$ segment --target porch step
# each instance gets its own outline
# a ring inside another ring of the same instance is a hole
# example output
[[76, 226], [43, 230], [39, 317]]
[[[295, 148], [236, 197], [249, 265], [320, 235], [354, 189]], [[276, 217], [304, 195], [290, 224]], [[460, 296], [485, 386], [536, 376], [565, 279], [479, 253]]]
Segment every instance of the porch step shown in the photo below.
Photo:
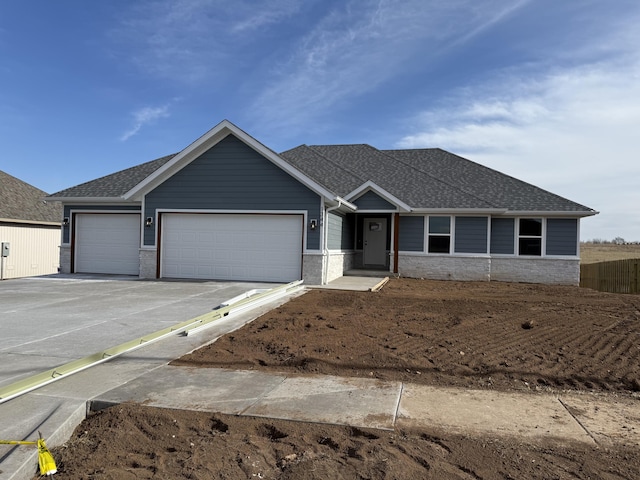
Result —
[[392, 272], [383, 270], [358, 269], [357, 269], [352, 270], [344, 271], [342, 276], [348, 276], [369, 277], [396, 277], [397, 275]]

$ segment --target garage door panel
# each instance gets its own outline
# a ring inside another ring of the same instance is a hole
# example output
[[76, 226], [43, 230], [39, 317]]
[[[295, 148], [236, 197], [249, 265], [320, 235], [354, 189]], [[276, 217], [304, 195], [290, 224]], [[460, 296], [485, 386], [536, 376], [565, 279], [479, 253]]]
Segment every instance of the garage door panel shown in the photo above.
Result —
[[299, 279], [301, 275], [302, 247], [302, 215], [235, 215], [213, 214], [164, 214], [162, 218], [163, 226], [161, 273], [162, 277], [268, 281], [290, 281]]
[[135, 275], [139, 274], [140, 218], [140, 214], [76, 214], [75, 219], [75, 273], [97, 273]]

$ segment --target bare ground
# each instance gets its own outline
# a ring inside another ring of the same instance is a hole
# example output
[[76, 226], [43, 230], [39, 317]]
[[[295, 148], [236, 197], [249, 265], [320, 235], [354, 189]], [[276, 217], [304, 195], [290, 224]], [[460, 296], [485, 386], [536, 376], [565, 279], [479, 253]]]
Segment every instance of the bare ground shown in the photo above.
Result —
[[[369, 377], [425, 384], [511, 391], [570, 390], [639, 400], [640, 383], [640, 297], [596, 292], [580, 288], [502, 283], [442, 282], [393, 278], [379, 293], [363, 293], [315, 290], [293, 300], [218, 341], [172, 363], [178, 365], [270, 370], [298, 374], [325, 374]], [[82, 422], [67, 445], [54, 449], [60, 472], [55, 478], [71, 479], [186, 478], [240, 478], [315, 479], [323, 478], [552, 479], [577, 478], [640, 479], [639, 445], [615, 445], [595, 447], [584, 444], [565, 444], [549, 441], [529, 445], [519, 438], [461, 436], [433, 429], [384, 431], [156, 409], [137, 405], [122, 405], [102, 412]]]

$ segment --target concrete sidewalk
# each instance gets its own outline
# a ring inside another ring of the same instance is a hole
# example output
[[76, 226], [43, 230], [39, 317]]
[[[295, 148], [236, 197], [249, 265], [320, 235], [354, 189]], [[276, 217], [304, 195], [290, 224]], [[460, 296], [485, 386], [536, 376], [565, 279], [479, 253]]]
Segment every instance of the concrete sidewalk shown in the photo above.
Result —
[[[0, 423], [6, 425], [19, 418], [19, 427], [2, 432], [16, 439], [33, 438], [42, 430], [50, 447], [64, 443], [87, 414], [125, 402], [135, 402], [145, 406], [214, 412], [228, 414], [384, 429], [424, 427], [472, 436], [503, 436], [516, 437], [533, 444], [550, 440], [585, 443], [605, 447], [621, 443], [640, 446], [640, 400], [629, 397], [570, 393], [559, 395], [532, 393], [513, 393], [434, 387], [362, 378], [348, 378], [328, 376], [293, 376], [255, 371], [244, 371], [209, 368], [176, 367], [165, 364], [177, 353], [175, 345], [161, 345], [141, 349], [136, 355], [124, 356], [50, 385], [0, 406]], [[37, 463], [35, 450], [12, 446], [11, 454], [0, 455], [0, 479], [28, 479], [33, 476]]]
[[[575, 441], [602, 446], [620, 443], [640, 445], [640, 402], [636, 399], [603, 395], [571, 394], [510, 393], [434, 387], [370, 379], [323, 376], [293, 376], [260, 372], [171, 366], [166, 364], [178, 353], [176, 345], [162, 345], [163, 341], [55, 383], [0, 406], [0, 424], [16, 426], [3, 431], [3, 435], [17, 439], [34, 438], [38, 429], [45, 435], [50, 447], [64, 443], [88, 413], [124, 402], [136, 402], [146, 406], [216, 412], [231, 414], [385, 429], [423, 427], [470, 435], [520, 437], [524, 442], [535, 443], [546, 440]], [[0, 479], [30, 479], [37, 464], [35, 450], [12, 446], [11, 454], [0, 456]]]
[[445, 388], [361, 378], [348, 378], [329, 376], [292, 376], [253, 371], [166, 366], [96, 397], [88, 404], [91, 411], [126, 402], [134, 402], [156, 407], [205, 411], [319, 423], [337, 424], [390, 430], [399, 427], [418, 427], [441, 428], [451, 432], [482, 435], [503, 435], [523, 437], [532, 442], [551, 438], [605, 445], [622, 442], [640, 445], [640, 400], [600, 395], [570, 394], [511, 393], [455, 388]]

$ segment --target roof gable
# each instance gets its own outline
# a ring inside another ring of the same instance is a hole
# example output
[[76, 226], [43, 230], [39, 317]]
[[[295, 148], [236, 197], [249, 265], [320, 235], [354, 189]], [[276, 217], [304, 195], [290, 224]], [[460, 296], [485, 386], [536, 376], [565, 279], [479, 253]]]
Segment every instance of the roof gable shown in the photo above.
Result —
[[355, 190], [348, 194], [347, 198], [351, 200], [361, 209], [375, 208], [380, 209], [393, 209], [398, 208], [402, 211], [411, 211], [411, 207], [400, 200], [371, 181], [367, 181]]
[[54, 203], [47, 203], [43, 200], [47, 195], [47, 193], [20, 180], [0, 170], [0, 196], [3, 200], [0, 203], [0, 219], [19, 222], [27, 222], [61, 224], [62, 208], [60, 204]]
[[177, 172], [228, 136], [232, 135], [244, 143], [313, 191], [333, 201], [336, 195], [286, 162], [276, 153], [228, 121], [224, 120], [183, 150], [177, 154], [168, 162], [124, 194], [124, 199], [139, 199]]
[[233, 135], [244, 143], [313, 191], [333, 202], [339, 201], [334, 192], [330, 191], [291, 165], [270, 149], [228, 121], [224, 120], [184, 149], [178, 153], [170, 155], [139, 165], [63, 190], [52, 195], [47, 198], [63, 201], [139, 201], [148, 193], [228, 136]]

